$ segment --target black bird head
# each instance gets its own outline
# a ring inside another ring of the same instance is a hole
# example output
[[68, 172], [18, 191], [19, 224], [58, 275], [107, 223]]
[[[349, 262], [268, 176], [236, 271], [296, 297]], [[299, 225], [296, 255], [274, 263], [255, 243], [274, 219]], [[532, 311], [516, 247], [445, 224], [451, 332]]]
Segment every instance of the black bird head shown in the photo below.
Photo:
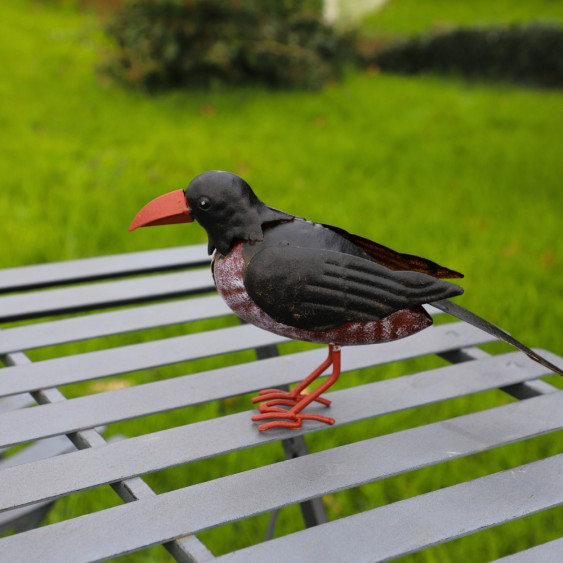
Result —
[[250, 187], [243, 179], [232, 173], [220, 171], [209, 171], [196, 176], [185, 190], [176, 190], [153, 200], [143, 207], [131, 224], [129, 231], [139, 227], [186, 222], [196, 220], [207, 232], [209, 241], [208, 250], [210, 255], [216, 247], [225, 256], [235, 240], [242, 240], [256, 242], [263, 240], [262, 226], [267, 223], [291, 221], [293, 216], [267, 206], [259, 200]]

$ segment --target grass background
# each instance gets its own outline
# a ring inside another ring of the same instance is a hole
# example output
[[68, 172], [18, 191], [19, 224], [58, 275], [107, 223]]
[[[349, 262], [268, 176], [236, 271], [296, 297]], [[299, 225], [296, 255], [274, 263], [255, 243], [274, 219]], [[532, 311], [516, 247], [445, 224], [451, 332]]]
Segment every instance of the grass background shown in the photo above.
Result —
[[508, 24], [526, 21], [545, 20], [560, 21], [563, 17], [563, 4], [555, 0], [478, 0], [472, 0], [464, 2], [460, 0], [390, 0], [379, 10], [365, 17], [362, 26], [364, 32], [388, 33], [405, 35], [435, 30], [445, 27], [461, 25], [479, 25]]
[[[343, 83], [330, 85], [322, 92], [275, 92], [251, 88], [166, 93], [152, 96], [124, 90], [95, 71], [107, 46], [96, 15], [79, 10], [73, 2], [38, 2], [15, 0], [0, 5], [0, 54], [5, 78], [0, 81], [0, 238], [2, 267], [204, 242], [203, 230], [182, 226], [126, 232], [130, 220], [145, 202], [164, 192], [185, 186], [193, 176], [206, 169], [226, 169], [243, 175], [268, 204], [311, 219], [334, 224], [406, 252], [423, 255], [465, 273], [465, 294], [457, 301], [507, 329], [528, 344], [563, 354], [560, 323], [563, 318], [563, 245], [559, 223], [563, 207], [561, 145], [563, 98], [560, 92], [518, 88], [510, 85], [474, 84], [431, 76], [406, 77], [352, 72]], [[331, 519], [561, 451], [560, 433], [412, 473], [325, 499]], [[561, 3], [537, 0], [499, 1], [394, 0], [364, 22], [367, 33], [413, 33], [443, 22], [504, 22], [546, 18], [563, 19]], [[409, 561], [486, 560], [557, 537], [563, 524], [563, 510], [556, 509], [408, 557]], [[410, 413], [401, 413], [370, 424], [351, 425], [309, 437], [313, 450], [492, 406], [510, 400], [499, 393], [489, 393]], [[147, 476], [147, 481], [159, 492], [281, 459], [279, 448], [265, 447], [191, 465], [188, 478], [184, 467]], [[201, 535], [217, 554], [261, 540], [268, 516], [262, 516]], [[52, 522], [120, 502], [111, 491], [93, 491], [58, 501], [47, 522]], [[133, 435], [186, 423], [185, 413], [180, 411], [111, 426], [110, 431]], [[146, 381], [212, 367], [203, 362], [114, 379], [115, 385]], [[154, 337], [151, 332], [58, 347], [57, 355]], [[281, 511], [279, 534], [303, 527], [297, 507]], [[201, 417], [248, 408], [247, 397], [194, 413]], [[166, 561], [170, 557], [159, 547], [123, 558], [128, 561]], [[396, 376], [399, 368], [373, 370], [373, 378]], [[170, 327], [159, 332], [159, 337], [175, 334], [195, 327]], [[32, 352], [35, 361], [48, 356], [52, 349]], [[424, 369], [424, 362], [411, 362], [402, 370]], [[245, 354], [224, 359], [244, 362]], [[69, 397], [86, 391], [69, 388]], [[351, 374], [341, 385], [354, 384]], [[95, 392], [95, 381], [86, 392]]]

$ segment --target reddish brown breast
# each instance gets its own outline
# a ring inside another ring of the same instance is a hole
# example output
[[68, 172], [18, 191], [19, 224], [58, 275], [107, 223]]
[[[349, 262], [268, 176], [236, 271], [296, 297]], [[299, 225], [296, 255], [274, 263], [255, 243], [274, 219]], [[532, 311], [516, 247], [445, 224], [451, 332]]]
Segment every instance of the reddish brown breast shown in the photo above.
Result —
[[242, 242], [238, 242], [231, 249], [226, 257], [216, 252], [213, 261], [213, 270], [216, 287], [224, 300], [237, 316], [250, 323], [269, 331], [292, 339], [320, 343], [340, 345], [360, 345], [391, 341], [409, 336], [431, 325], [433, 318], [420, 306], [400, 310], [378, 321], [346, 323], [336, 328], [321, 332], [300, 329], [279, 323], [258, 307], [248, 294], [244, 286], [244, 259], [242, 253]]

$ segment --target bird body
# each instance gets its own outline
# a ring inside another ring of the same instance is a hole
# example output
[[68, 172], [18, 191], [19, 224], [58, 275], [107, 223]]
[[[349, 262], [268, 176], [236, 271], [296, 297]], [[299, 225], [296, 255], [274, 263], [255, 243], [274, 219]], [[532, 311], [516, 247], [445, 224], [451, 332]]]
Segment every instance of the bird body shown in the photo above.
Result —
[[[463, 292], [462, 288], [441, 278], [462, 278], [461, 274], [421, 257], [401, 253], [334, 226], [311, 222], [268, 206], [259, 200], [250, 187], [241, 177], [225, 172], [214, 171], [201, 174], [193, 179], [186, 190], [177, 190], [153, 200], [138, 213], [130, 228], [196, 220], [207, 231], [209, 254], [215, 252], [212, 263], [214, 281], [220, 294], [231, 309], [243, 320], [285, 337], [329, 345], [328, 359], [291, 391], [265, 390], [252, 401], [261, 403], [253, 421], [270, 421], [259, 426], [260, 430], [278, 427], [298, 428], [308, 418], [332, 424], [333, 418], [301, 412], [312, 401], [331, 404], [320, 395], [337, 380], [340, 372], [340, 347], [390, 341], [411, 335], [431, 325], [432, 319], [421, 305], [431, 303], [512, 344], [546, 367], [563, 375], [561, 370], [498, 328], [449, 300]], [[306, 393], [307, 387], [331, 365], [333, 369], [331, 377], [313, 391]]]
[[[431, 325], [433, 320], [421, 306], [404, 308], [377, 320], [345, 321], [336, 326], [317, 330], [303, 327], [303, 319], [295, 319], [295, 323], [289, 324], [268, 314], [268, 310], [275, 309], [272, 314], [284, 308], [283, 303], [274, 301], [279, 292], [278, 287], [269, 283], [264, 285], [262, 296], [267, 295], [264, 299], [255, 291], [251, 297], [245, 283], [248, 266], [252, 264], [252, 260], [248, 261], [245, 256], [245, 244], [237, 242], [226, 257], [218, 253], [214, 256], [213, 267], [215, 284], [221, 296], [234, 313], [242, 319], [261, 328], [291, 339], [342, 346], [348, 345], [369, 344], [388, 341], [408, 336]], [[300, 316], [299, 312], [291, 313], [298, 308], [296, 302], [286, 305], [291, 317]], [[293, 289], [294, 285], [284, 284], [281, 291]], [[344, 312], [336, 307], [328, 306], [338, 312]], [[257, 302], [267, 303], [260, 307]], [[269, 276], [270, 280], [275, 281], [274, 276]]]

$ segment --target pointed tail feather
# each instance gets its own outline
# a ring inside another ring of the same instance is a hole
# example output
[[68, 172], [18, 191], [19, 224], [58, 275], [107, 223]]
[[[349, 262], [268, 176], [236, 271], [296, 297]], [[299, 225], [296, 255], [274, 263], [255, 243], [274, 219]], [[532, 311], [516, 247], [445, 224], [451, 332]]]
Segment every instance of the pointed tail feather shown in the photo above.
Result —
[[441, 300], [430, 303], [435, 307], [464, 321], [508, 343], [523, 352], [535, 361], [554, 372], [563, 376], [563, 369], [556, 366], [517, 340], [500, 328], [492, 324], [464, 308], [448, 300]]

